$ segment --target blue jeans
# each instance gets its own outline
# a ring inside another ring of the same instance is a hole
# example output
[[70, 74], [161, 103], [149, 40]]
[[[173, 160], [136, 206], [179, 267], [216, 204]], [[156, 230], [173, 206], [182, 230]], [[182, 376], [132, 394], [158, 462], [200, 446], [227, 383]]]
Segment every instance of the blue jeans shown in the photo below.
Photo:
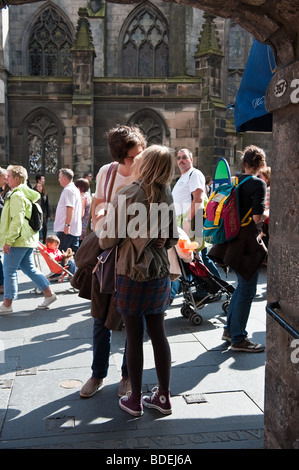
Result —
[[14, 300], [18, 298], [18, 280], [17, 271], [19, 267], [33, 282], [42, 293], [50, 284], [46, 277], [36, 267], [34, 263], [33, 248], [23, 247], [11, 247], [9, 253], [10, 254], [4, 254], [4, 298], [7, 299]]
[[75, 262], [73, 259], [70, 259], [64, 267], [72, 274], [74, 275], [77, 269]]
[[59, 239], [60, 239], [60, 243], [59, 247], [60, 251], [65, 251], [68, 249], [66, 248], [71, 248], [74, 253], [76, 253], [79, 247], [79, 236], [74, 236], [70, 234], [66, 234], [63, 232], [57, 232], [56, 234]]
[[[105, 320], [94, 318], [93, 333], [93, 352], [92, 373], [92, 377], [96, 379], [104, 378], [107, 376], [109, 364], [109, 360], [111, 341], [111, 330], [107, 329], [104, 324]], [[128, 373], [126, 363], [126, 349], [123, 357], [122, 372], [122, 377], [128, 377]]]
[[238, 343], [247, 337], [246, 327], [248, 319], [253, 298], [255, 297], [259, 273], [259, 269], [250, 280], [246, 281], [241, 275], [237, 274], [238, 284], [236, 289], [231, 299], [227, 315], [227, 327], [230, 331], [232, 343]]
[[220, 272], [215, 264], [208, 256], [208, 252], [207, 248], [204, 248], [201, 252], [202, 260], [204, 265], [208, 268], [210, 272], [220, 278], [221, 278]]
[[3, 286], [4, 282], [3, 267], [2, 260], [0, 256], [0, 286]]

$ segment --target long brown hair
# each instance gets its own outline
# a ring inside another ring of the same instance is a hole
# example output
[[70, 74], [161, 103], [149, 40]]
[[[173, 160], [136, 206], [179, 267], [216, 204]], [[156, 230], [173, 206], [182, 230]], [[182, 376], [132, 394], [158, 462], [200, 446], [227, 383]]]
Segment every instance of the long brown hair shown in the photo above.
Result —
[[168, 147], [159, 145], [153, 145], [144, 150], [140, 158], [136, 164], [136, 168], [135, 172], [136, 176], [144, 186], [149, 203], [160, 202], [161, 197], [165, 187], [169, 185], [173, 178], [175, 166], [174, 159]]

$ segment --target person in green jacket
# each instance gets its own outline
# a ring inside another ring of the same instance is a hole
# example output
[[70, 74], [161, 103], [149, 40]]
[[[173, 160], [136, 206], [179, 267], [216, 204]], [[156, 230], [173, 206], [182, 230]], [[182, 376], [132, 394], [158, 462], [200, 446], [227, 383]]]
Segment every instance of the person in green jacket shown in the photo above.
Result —
[[11, 191], [5, 201], [1, 216], [0, 225], [0, 244], [3, 248], [4, 256], [4, 298], [3, 303], [0, 308], [0, 314], [7, 314], [13, 312], [12, 303], [18, 297], [18, 284], [17, 271], [19, 268], [33, 281], [36, 286], [45, 296], [44, 301], [37, 307], [40, 309], [48, 308], [57, 298], [56, 294], [51, 290], [50, 283], [46, 277], [36, 267], [34, 263], [33, 252], [33, 248], [38, 245], [39, 237], [39, 233], [34, 231], [29, 224], [32, 208], [32, 203], [36, 202], [40, 197], [39, 193], [29, 188], [25, 181], [28, 179], [27, 171], [24, 167], [10, 165], [7, 169], [7, 182]]

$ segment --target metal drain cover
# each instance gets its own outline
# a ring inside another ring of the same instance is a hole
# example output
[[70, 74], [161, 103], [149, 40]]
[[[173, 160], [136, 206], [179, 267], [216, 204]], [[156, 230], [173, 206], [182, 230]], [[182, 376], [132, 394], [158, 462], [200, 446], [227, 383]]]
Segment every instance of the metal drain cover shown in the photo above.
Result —
[[49, 431], [55, 431], [59, 430], [63, 432], [67, 430], [72, 429], [75, 427], [75, 417], [73, 416], [59, 415], [59, 416], [47, 418], [46, 423], [46, 430]]
[[60, 383], [60, 387], [68, 389], [77, 388], [81, 386], [82, 384], [83, 383], [79, 380], [74, 379], [70, 379]]
[[191, 394], [183, 395], [184, 398], [187, 404], [200, 403], [207, 403], [207, 401], [203, 394], [198, 394], [194, 393], [196, 394]]

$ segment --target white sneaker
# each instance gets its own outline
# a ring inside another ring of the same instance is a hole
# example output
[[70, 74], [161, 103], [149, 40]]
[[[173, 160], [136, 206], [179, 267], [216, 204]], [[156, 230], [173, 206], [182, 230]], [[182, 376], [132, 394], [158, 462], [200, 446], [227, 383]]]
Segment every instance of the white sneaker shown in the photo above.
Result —
[[0, 314], [8, 314], [13, 312], [13, 310], [12, 306], [7, 307], [2, 304], [0, 308]]
[[40, 309], [44, 309], [48, 308], [51, 304], [57, 300], [57, 297], [55, 293], [52, 293], [54, 294], [50, 297], [45, 297], [43, 303], [37, 306], [39, 307], [36, 308]]

